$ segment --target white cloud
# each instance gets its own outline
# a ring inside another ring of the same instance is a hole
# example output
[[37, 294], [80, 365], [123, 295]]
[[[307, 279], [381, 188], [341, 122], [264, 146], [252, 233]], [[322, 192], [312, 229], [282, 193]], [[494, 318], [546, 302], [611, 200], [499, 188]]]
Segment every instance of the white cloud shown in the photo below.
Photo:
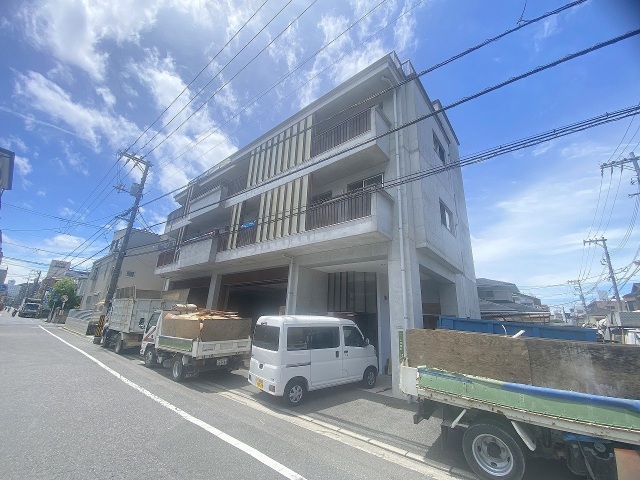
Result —
[[115, 96], [111, 93], [110, 89], [106, 87], [98, 87], [100, 88], [96, 88], [96, 91], [102, 98], [107, 107], [111, 108], [116, 104], [116, 100]]
[[139, 131], [135, 125], [119, 115], [113, 115], [106, 111], [88, 107], [73, 101], [70, 94], [55, 83], [36, 72], [30, 71], [26, 75], [18, 74], [15, 86], [16, 95], [23, 97], [30, 103], [31, 107], [44, 113], [57, 122], [63, 124], [75, 134], [89, 143], [96, 152], [101, 150], [100, 142], [103, 138], [114, 148], [120, 148]]
[[18, 17], [24, 22], [28, 39], [37, 47], [51, 52], [61, 62], [75, 66], [85, 71], [93, 78], [100, 81], [104, 79], [109, 54], [99, 50], [101, 42], [108, 40], [114, 40], [119, 44], [138, 41], [142, 32], [150, 28], [155, 22], [161, 0], [49, 0], [23, 7]]
[[58, 234], [50, 238], [44, 240], [45, 244], [49, 246], [53, 246], [57, 247], [61, 249], [72, 249], [77, 247], [81, 245], [85, 240], [84, 238], [72, 235], [66, 234]]
[[27, 158], [16, 155], [15, 158], [15, 167], [19, 175], [23, 176], [23, 177], [28, 175], [33, 171], [31, 164]]
[[36, 195], [42, 197], [46, 197], [46, 191], [44, 190], [38, 190], [36, 193]]
[[534, 46], [537, 52], [541, 47], [543, 42], [548, 38], [560, 32], [560, 28], [558, 26], [558, 21], [556, 16], [552, 16], [544, 20], [543, 24], [539, 27], [537, 31], [534, 35]]

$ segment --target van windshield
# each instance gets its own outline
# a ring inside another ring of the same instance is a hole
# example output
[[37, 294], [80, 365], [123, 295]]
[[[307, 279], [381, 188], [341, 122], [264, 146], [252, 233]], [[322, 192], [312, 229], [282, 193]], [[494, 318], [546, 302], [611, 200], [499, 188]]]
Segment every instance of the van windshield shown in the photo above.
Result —
[[279, 342], [280, 328], [277, 326], [262, 325], [258, 324], [255, 328], [253, 340], [253, 345], [257, 347], [273, 351], [278, 351], [279, 347]]

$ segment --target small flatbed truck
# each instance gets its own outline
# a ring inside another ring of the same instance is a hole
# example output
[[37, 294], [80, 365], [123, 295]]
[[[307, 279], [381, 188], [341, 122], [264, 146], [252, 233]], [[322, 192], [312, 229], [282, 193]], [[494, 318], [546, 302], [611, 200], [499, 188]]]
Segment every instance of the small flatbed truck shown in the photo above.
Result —
[[179, 383], [185, 378], [197, 376], [201, 372], [215, 370], [231, 371], [242, 366], [251, 349], [251, 335], [252, 319], [238, 317], [235, 313], [201, 309], [199, 311], [195, 305], [175, 305], [172, 311], [155, 311], [145, 326], [140, 352], [147, 367], [164, 366], [171, 367], [172, 379]]
[[418, 410], [414, 417], [414, 423], [433, 416], [442, 419], [441, 427], [444, 437], [452, 429], [464, 429], [462, 449], [469, 466], [480, 478], [488, 480], [519, 480], [524, 476], [528, 457], [564, 459], [572, 473], [593, 480], [640, 480], [640, 384], [639, 380], [640, 350], [637, 346], [494, 335], [446, 330], [407, 330], [406, 355], [400, 368], [400, 388], [407, 395], [417, 400]]

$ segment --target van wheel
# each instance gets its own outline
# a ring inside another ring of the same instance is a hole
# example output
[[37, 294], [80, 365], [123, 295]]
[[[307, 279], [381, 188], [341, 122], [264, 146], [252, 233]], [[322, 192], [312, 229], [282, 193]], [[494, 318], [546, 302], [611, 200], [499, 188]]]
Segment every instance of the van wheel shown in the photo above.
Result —
[[173, 360], [172, 365], [172, 379], [176, 382], [181, 382], [184, 378], [185, 370], [184, 366], [182, 362], [182, 355], [176, 355]]
[[284, 390], [283, 398], [287, 406], [291, 407], [295, 407], [301, 404], [306, 393], [306, 387], [303, 381], [296, 379], [292, 379], [286, 386]]
[[145, 366], [149, 368], [153, 368], [155, 366], [157, 362], [157, 358], [153, 347], [148, 347], [145, 352], [144, 358], [144, 362]]
[[363, 379], [362, 381], [363, 387], [369, 389], [373, 388], [376, 384], [377, 378], [377, 371], [375, 367], [369, 366], [365, 371], [363, 375]]
[[465, 431], [462, 444], [464, 456], [472, 470], [481, 478], [487, 480], [521, 480], [525, 471], [526, 462], [523, 449], [516, 434], [508, 423], [490, 418], [480, 418]]

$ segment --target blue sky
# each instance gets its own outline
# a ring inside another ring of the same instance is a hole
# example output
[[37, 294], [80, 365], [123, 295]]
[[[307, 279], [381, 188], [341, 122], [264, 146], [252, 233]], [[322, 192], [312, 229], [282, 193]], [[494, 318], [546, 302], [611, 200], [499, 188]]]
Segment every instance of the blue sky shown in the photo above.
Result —
[[[140, 153], [162, 142], [148, 157], [153, 164], [144, 200], [152, 199], [182, 185], [392, 49], [420, 71], [504, 31], [566, 4], [558, 1], [386, 0], [317, 1], [307, 0], [241, 0], [214, 2], [179, 0], [66, 0], [34, 1], [4, 0], [0, 9], [0, 146], [17, 152], [14, 188], [3, 195], [1, 221], [8, 278], [24, 282], [32, 269], [44, 270], [51, 259], [68, 257], [79, 268], [91, 266], [89, 258], [108, 245], [113, 229], [123, 225], [112, 218], [130, 206], [131, 197], [110, 187], [120, 182], [128, 187], [140, 174], [115, 162], [117, 151], [128, 148], [215, 56], [214, 61], [134, 147], [135, 152], [184, 106], [185, 110]], [[640, 152], [640, 118], [629, 118], [463, 169], [477, 276], [512, 282], [553, 306], [578, 300], [568, 280], [582, 279], [588, 300], [611, 288], [601, 265], [602, 247], [582, 244], [586, 238], [606, 237], [624, 294], [639, 277], [635, 274], [640, 234], [634, 218], [638, 186], [631, 184], [632, 170], [600, 171], [600, 164]], [[463, 156], [640, 102], [640, 38], [634, 37], [518, 82], [448, 111]], [[488, 86], [639, 27], [640, 10], [632, 0], [592, 0], [522, 30], [421, 78], [429, 95], [447, 105]], [[141, 215], [147, 224], [161, 222], [176, 205], [167, 197], [144, 208]], [[171, 136], [167, 135], [213, 94], [213, 98]], [[279, 79], [307, 58], [311, 58], [283, 81]], [[258, 11], [226, 48], [221, 47]], [[186, 104], [206, 83], [211, 82], [191, 104]], [[380, 3], [375, 10], [354, 26], [349, 26]], [[209, 135], [198, 146], [186, 149], [204, 135]], [[339, 37], [315, 57], [317, 49]], [[274, 85], [259, 101], [251, 100]], [[298, 16], [290, 28], [278, 36]]]

